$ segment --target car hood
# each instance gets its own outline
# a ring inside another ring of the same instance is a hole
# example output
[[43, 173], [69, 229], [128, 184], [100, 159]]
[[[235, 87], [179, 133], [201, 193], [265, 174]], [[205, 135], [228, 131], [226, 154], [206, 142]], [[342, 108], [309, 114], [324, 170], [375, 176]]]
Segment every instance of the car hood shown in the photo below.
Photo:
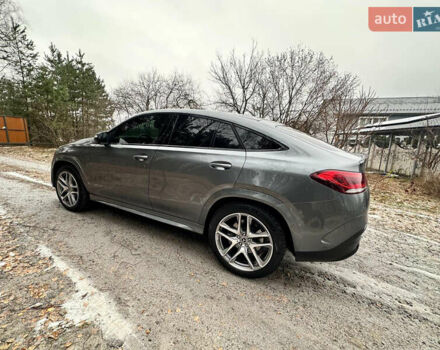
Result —
[[67, 146], [79, 146], [88, 145], [94, 142], [94, 138], [86, 138], [82, 139], [69, 143]]

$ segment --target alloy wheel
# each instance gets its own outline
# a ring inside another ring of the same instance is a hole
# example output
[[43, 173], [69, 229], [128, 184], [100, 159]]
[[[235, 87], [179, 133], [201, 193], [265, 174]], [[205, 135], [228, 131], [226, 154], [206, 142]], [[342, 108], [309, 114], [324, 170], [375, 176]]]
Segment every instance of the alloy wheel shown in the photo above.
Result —
[[58, 175], [57, 184], [57, 192], [61, 200], [66, 206], [70, 207], [74, 207], [77, 203], [79, 199], [79, 187], [77, 182], [73, 174], [68, 171], [63, 171]]
[[271, 234], [264, 224], [254, 216], [244, 213], [234, 213], [226, 216], [221, 220], [217, 226], [215, 234], [215, 240], [218, 251], [224, 260], [229, 264], [235, 268], [244, 271], [255, 271], [261, 269], [267, 265], [271, 259], [273, 252], [273, 243]]

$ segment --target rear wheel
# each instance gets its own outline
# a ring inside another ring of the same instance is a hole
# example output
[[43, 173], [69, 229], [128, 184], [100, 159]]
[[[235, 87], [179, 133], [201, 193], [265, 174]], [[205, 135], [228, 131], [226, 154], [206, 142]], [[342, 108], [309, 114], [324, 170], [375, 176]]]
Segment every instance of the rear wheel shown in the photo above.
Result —
[[56, 190], [58, 198], [60, 202], [67, 210], [77, 212], [81, 211], [85, 209], [89, 201], [89, 197], [87, 192], [77, 171], [71, 166], [63, 166], [56, 172]]
[[286, 247], [285, 234], [277, 218], [269, 212], [257, 206], [246, 204], [231, 204], [222, 207], [217, 210], [210, 221], [208, 231], [210, 246], [221, 263], [229, 270], [241, 276], [253, 278], [266, 276], [275, 270], [279, 265], [285, 253]]

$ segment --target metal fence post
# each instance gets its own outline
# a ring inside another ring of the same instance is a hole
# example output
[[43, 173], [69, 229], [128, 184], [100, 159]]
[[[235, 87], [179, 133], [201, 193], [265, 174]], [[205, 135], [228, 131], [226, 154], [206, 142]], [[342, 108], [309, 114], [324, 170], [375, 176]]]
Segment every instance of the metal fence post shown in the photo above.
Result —
[[[371, 133], [369, 140], [368, 150], [367, 157], [366, 165], [368, 168], [368, 164], [370, 163], [370, 156], [372, 141], [373, 136]], [[371, 164], [370, 165], [371, 167]]]
[[370, 165], [370, 167], [373, 171], [374, 169], [374, 153], [376, 149], [375, 139], [373, 136], [372, 143], [372, 155]]
[[4, 128], [6, 135], [6, 140], [9, 145], [10, 142], [8, 130], [8, 127], [6, 123], [6, 116], [3, 116], [4, 124]]
[[389, 160], [391, 155], [391, 151], [393, 139], [394, 134], [390, 134], [390, 139], [388, 149], [386, 162], [385, 167], [385, 173], [389, 172], [388, 171]]
[[380, 158], [378, 171], [380, 172], [381, 171], [382, 159], [383, 161], [384, 148], [381, 148], [381, 153]]
[[420, 152], [421, 147], [422, 139], [423, 132], [420, 132], [419, 135], [418, 141], [418, 145], [415, 159], [414, 160], [413, 167], [411, 175], [411, 179], [412, 178], [415, 176], [417, 165], [417, 163]]

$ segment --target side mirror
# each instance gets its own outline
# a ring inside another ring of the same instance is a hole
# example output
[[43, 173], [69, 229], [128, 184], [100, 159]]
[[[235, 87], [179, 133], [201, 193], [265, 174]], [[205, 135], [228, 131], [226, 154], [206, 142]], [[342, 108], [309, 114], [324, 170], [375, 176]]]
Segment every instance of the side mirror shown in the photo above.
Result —
[[109, 136], [108, 132], [101, 132], [97, 134], [96, 134], [94, 138], [95, 142], [101, 144], [108, 145], [109, 143]]

